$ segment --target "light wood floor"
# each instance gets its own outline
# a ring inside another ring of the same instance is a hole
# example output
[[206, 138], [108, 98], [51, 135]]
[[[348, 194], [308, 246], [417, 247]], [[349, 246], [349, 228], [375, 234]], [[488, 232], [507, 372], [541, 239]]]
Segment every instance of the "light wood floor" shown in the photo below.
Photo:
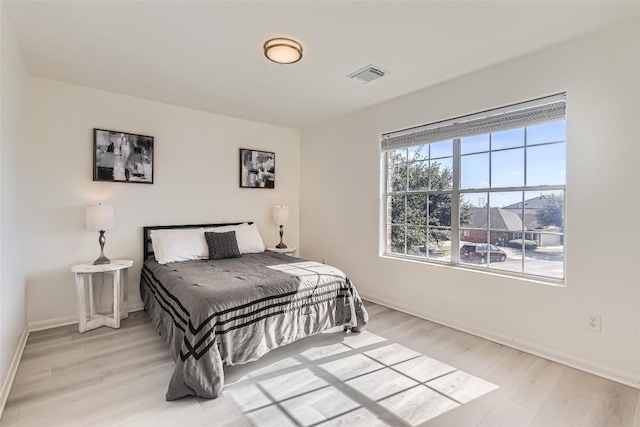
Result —
[[638, 390], [375, 304], [366, 303], [372, 320], [366, 331], [360, 334], [344, 333], [340, 329], [317, 335], [276, 350], [256, 362], [226, 369], [226, 384], [223, 396], [212, 400], [188, 398], [166, 403], [164, 396], [173, 368], [166, 344], [156, 334], [145, 312], [132, 313], [119, 330], [104, 327], [79, 335], [76, 325], [31, 333], [0, 424], [4, 426], [24, 425], [37, 426], [326, 426], [509, 426], [627, 426], [640, 427], [640, 406]]

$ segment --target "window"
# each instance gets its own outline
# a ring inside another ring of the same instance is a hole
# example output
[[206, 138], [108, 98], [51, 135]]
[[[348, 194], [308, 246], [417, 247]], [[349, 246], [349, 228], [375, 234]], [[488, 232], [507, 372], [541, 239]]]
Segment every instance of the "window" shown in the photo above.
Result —
[[562, 94], [496, 110], [384, 135], [381, 142], [384, 170], [385, 254], [476, 268], [498, 270], [507, 274], [564, 279], [564, 219], [566, 144], [565, 98]]

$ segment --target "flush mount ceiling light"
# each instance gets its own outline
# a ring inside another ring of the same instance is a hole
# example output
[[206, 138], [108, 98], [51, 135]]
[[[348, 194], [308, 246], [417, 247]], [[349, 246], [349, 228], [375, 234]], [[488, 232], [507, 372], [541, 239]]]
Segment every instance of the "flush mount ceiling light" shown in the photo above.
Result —
[[285, 38], [273, 38], [264, 43], [264, 54], [271, 61], [282, 64], [289, 64], [297, 62], [302, 58], [302, 46], [297, 42], [293, 40]]

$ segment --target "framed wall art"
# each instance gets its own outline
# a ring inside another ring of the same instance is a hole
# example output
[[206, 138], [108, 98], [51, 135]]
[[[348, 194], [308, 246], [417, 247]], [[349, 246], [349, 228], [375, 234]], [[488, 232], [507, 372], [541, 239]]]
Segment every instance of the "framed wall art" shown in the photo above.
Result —
[[153, 184], [154, 137], [101, 129], [94, 129], [94, 148], [93, 181], [122, 182]]
[[275, 153], [241, 148], [240, 151], [240, 188], [275, 188]]

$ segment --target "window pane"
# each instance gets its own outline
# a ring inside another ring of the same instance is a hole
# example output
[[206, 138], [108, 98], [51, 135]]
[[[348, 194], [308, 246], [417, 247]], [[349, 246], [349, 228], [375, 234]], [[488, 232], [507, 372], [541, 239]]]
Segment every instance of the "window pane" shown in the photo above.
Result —
[[565, 185], [566, 179], [566, 143], [558, 143], [549, 145], [530, 147], [527, 148], [527, 186], [544, 185]]
[[428, 225], [431, 226], [451, 227], [451, 194], [437, 194], [435, 195], [429, 195], [429, 218]]
[[461, 154], [465, 154], [481, 152], [489, 151], [489, 134], [483, 134], [485, 135], [480, 135], [462, 138], [461, 139]]
[[487, 203], [488, 201], [488, 197], [487, 193], [464, 193], [460, 195], [460, 227], [477, 228], [487, 228], [488, 208]]
[[430, 188], [433, 190], [438, 190], [451, 189], [453, 184], [453, 162], [451, 157], [447, 158], [443, 158], [430, 161]]
[[415, 147], [408, 147], [408, 161], [424, 160], [429, 158], [429, 149], [428, 145], [423, 145]]
[[520, 241], [524, 227], [522, 215], [522, 208], [523, 192], [493, 192], [489, 194], [490, 208], [489, 212], [490, 218], [490, 223], [489, 242], [499, 249], [492, 251], [487, 259], [491, 268], [522, 273], [522, 253]]
[[564, 278], [564, 248], [563, 243], [564, 237], [561, 229], [552, 229], [550, 228], [543, 231], [538, 231], [526, 234], [524, 272], [530, 274], [556, 278]]
[[521, 247], [511, 247], [509, 241], [513, 241], [514, 233], [502, 230], [490, 230], [490, 241], [495, 243], [490, 246], [489, 266], [494, 269], [522, 273], [522, 252]]
[[428, 235], [428, 257], [431, 259], [443, 261], [451, 261], [451, 228], [436, 228], [430, 227]]
[[557, 278], [564, 278], [564, 191], [548, 191], [546, 192], [526, 192], [524, 207], [526, 228], [523, 241], [525, 257], [524, 268], [525, 273]]
[[524, 184], [524, 148], [493, 152], [491, 154], [491, 188], [506, 187], [522, 187]]
[[431, 159], [443, 157], [449, 157], [453, 156], [453, 143], [452, 139], [447, 141], [443, 141], [430, 144], [430, 157]]
[[[490, 228], [494, 230], [504, 230], [513, 233], [522, 233], [524, 226], [522, 216], [522, 202], [523, 192], [492, 192], [489, 196], [490, 208], [489, 212], [490, 220]], [[509, 239], [500, 242], [492, 240], [491, 242], [495, 244], [503, 244], [512, 238], [506, 235], [502, 237], [509, 237]]]
[[388, 152], [388, 156], [390, 157], [390, 163], [399, 164], [397, 163], [405, 162], [407, 159], [407, 149], [399, 149]]
[[406, 188], [406, 149], [401, 150], [395, 150], [386, 153], [387, 163], [387, 191], [404, 191]]
[[525, 222], [528, 230], [535, 230], [543, 228], [563, 228], [564, 224], [564, 191], [556, 191], [534, 192], [525, 192], [524, 214], [525, 216]]
[[406, 212], [407, 224], [414, 225], [427, 225], [428, 206], [428, 202], [427, 195], [413, 195], [411, 196], [406, 196]]
[[461, 157], [461, 188], [465, 189], [472, 188], [489, 188], [489, 153], [484, 153], [482, 154], [467, 155]]
[[497, 207], [507, 209], [511, 209], [516, 210], [519, 215], [522, 208], [522, 192], [506, 192], [498, 191], [496, 192], [491, 192], [489, 197], [490, 203], [492, 207]]
[[392, 253], [403, 254], [405, 253], [405, 238], [406, 226], [388, 226], [388, 238], [390, 238], [391, 244], [388, 248]]
[[527, 145], [532, 145], [544, 143], [566, 141], [566, 121], [563, 120], [529, 127], [527, 127]]
[[388, 216], [387, 221], [393, 224], [403, 224], [406, 222], [405, 211], [405, 196], [387, 196], [388, 210]]
[[390, 167], [389, 171], [390, 175], [388, 178], [388, 191], [406, 191], [407, 185], [406, 179], [407, 173], [407, 167], [406, 163], [393, 167]]
[[477, 244], [487, 244], [488, 198], [488, 193], [462, 193], [460, 197], [460, 222], [461, 226], [466, 228], [461, 229], [459, 237], [460, 241], [460, 263], [480, 264], [476, 248]]
[[428, 178], [429, 160], [408, 163], [408, 171], [409, 177], [408, 188], [410, 191], [419, 190], [426, 190], [428, 187]]
[[492, 133], [491, 136], [491, 150], [503, 149], [504, 148], [520, 147], [524, 146], [524, 128], [515, 129]]
[[426, 254], [427, 231], [426, 227], [413, 227], [409, 226], [407, 229], [407, 254], [417, 256], [421, 256], [425, 258]]

